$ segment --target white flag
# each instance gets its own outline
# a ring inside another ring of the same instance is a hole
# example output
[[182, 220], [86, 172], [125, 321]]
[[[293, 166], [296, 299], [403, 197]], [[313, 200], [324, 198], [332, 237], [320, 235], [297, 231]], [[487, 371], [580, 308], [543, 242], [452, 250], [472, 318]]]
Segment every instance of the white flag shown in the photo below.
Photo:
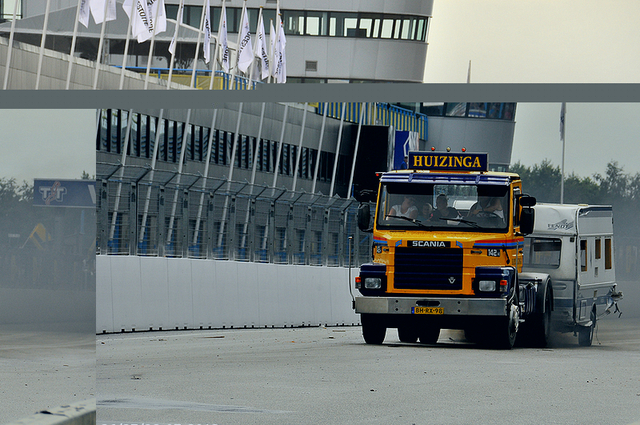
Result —
[[82, 0], [80, 5], [79, 16], [78, 21], [87, 28], [88, 26], [90, 13], [89, 0]]
[[135, 0], [124, 0], [123, 9], [131, 21], [132, 35], [137, 38], [138, 42], [141, 43], [151, 38], [154, 32], [158, 34], [166, 30], [166, 14], [163, 0], [136, 0], [135, 9], [132, 16], [130, 16], [132, 3]]
[[206, 0], [206, 5], [204, 27], [204, 38], [203, 51], [205, 62], [208, 64], [210, 60], [210, 54], [211, 32], [210, 9], [210, 4], [209, 0]]
[[275, 75], [277, 83], [286, 83], [286, 59], [285, 50], [286, 40], [284, 32], [284, 27], [281, 23], [280, 26], [276, 48], [275, 65], [276, 69], [275, 71]]
[[271, 63], [270, 70], [270, 75], [275, 77], [275, 51], [276, 35], [275, 30], [273, 26], [273, 21], [270, 21], [270, 56], [271, 60], [270, 65]]
[[171, 41], [168, 49], [170, 53], [174, 56], [175, 56], [175, 54], [176, 40], [180, 25], [182, 24], [183, 18], [184, 4], [184, 0], [180, 0], [178, 11], [175, 28], [174, 34]]
[[257, 55], [260, 59], [261, 71], [261, 78], [264, 79], [269, 76], [269, 55], [267, 51], [266, 38], [262, 14], [260, 14], [257, 31], [256, 42], [256, 49]]
[[[90, 10], [96, 24], [100, 24], [104, 21], [111, 21], [116, 19], [116, 0], [88, 0]], [[105, 2], [109, 1], [108, 2], [106, 13], [106, 19], [105, 16]], [[80, 22], [84, 24], [81, 20]], [[88, 23], [88, 16], [87, 21]]]
[[238, 68], [244, 73], [246, 73], [254, 58], [250, 34], [250, 30], [248, 16], [246, 9], [246, 1], [243, 5], [243, 10], [242, 14], [243, 18], [240, 38], [238, 48]]
[[229, 72], [230, 59], [229, 56], [229, 50], [227, 40], [227, 27], [226, 10], [225, 5], [223, 1], [218, 37], [221, 48], [221, 66], [225, 72]]

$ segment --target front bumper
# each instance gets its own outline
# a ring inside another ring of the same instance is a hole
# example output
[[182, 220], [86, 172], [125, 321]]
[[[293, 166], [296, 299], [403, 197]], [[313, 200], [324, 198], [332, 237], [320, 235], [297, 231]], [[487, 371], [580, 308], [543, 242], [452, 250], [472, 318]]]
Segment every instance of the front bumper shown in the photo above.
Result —
[[403, 315], [412, 314], [412, 307], [441, 307], [445, 310], [442, 316], [507, 316], [507, 302], [505, 298], [450, 298], [428, 297], [356, 297], [355, 302], [355, 311], [359, 314], [382, 314]]

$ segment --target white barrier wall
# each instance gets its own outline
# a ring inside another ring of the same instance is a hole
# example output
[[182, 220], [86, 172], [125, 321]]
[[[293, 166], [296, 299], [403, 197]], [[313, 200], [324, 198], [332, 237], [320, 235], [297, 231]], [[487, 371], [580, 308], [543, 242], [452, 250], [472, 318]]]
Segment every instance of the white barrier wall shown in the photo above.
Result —
[[[334, 267], [299, 266], [193, 259], [98, 255], [97, 260], [96, 333], [106, 333], [137, 330], [264, 327], [278, 327], [359, 324], [359, 316], [354, 313], [349, 289], [348, 268]], [[352, 282], [358, 272], [358, 268], [352, 268]]]

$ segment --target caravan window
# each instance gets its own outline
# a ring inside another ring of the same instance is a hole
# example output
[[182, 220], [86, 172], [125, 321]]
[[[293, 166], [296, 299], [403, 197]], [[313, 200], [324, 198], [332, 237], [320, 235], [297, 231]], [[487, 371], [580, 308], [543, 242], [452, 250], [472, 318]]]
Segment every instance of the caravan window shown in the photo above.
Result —
[[580, 240], [580, 245], [581, 271], [587, 271], [587, 240]]
[[562, 243], [560, 239], [554, 238], [532, 238], [530, 237], [525, 239], [524, 257], [526, 266], [550, 268], [557, 268], [560, 266], [561, 250]]

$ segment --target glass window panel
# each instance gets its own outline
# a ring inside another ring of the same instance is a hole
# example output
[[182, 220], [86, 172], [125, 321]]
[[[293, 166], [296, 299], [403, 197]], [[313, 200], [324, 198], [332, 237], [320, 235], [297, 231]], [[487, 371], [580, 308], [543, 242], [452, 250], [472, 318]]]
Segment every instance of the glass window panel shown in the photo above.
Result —
[[402, 24], [402, 20], [398, 18], [399, 19], [395, 19], [394, 32], [393, 38], [395, 39], [399, 39], [400, 37], [400, 33]]
[[359, 36], [359, 32], [357, 26], [358, 20], [356, 16], [352, 16], [354, 17], [345, 17], [344, 22], [344, 31], [343, 36], [354, 37], [355, 37]]
[[202, 6], [188, 6], [188, 11], [187, 15], [184, 20], [185, 23], [195, 28], [200, 28], [201, 21], [202, 15]]
[[305, 31], [307, 35], [314, 35], [327, 36], [327, 30], [328, 14], [325, 12], [307, 12], [306, 24]]
[[211, 19], [212, 28], [212, 32], [216, 34], [216, 37], [219, 31], [219, 24], [221, 12], [221, 8], [219, 7], [211, 7], [210, 15]]
[[425, 19], [420, 18], [417, 23], [417, 27], [416, 40], [420, 41], [424, 41], [425, 37], [424, 38], [425, 26]]
[[487, 115], [487, 103], [481, 102], [475, 102], [469, 104], [469, 109], [468, 116], [470, 117], [481, 118], [485, 118]]
[[412, 29], [412, 20], [408, 18], [406, 18], [402, 20], [403, 24], [402, 27], [401, 36], [400, 38], [404, 40], [410, 39], [410, 37]]
[[276, 26], [276, 10], [274, 9], [263, 9], [263, 18], [264, 26], [266, 34], [269, 34], [270, 28], [270, 22], [274, 26], [274, 30]]
[[373, 24], [373, 19], [364, 17], [360, 19], [359, 28], [362, 32], [363, 30], [362, 36], [367, 37], [371, 37], [372, 30]]
[[371, 37], [373, 38], [377, 38], [379, 37], [380, 29], [380, 18], [376, 18], [374, 19], [373, 20], [373, 25]]
[[285, 33], [287, 35], [300, 35], [304, 33], [304, 11], [284, 11], [283, 14], [283, 18]]
[[466, 114], [466, 103], [448, 103], [445, 105], [446, 109], [446, 116], [457, 116], [464, 117]]
[[383, 19], [382, 22], [382, 28], [381, 32], [380, 37], [388, 39], [392, 37], [393, 23], [393, 19]]

